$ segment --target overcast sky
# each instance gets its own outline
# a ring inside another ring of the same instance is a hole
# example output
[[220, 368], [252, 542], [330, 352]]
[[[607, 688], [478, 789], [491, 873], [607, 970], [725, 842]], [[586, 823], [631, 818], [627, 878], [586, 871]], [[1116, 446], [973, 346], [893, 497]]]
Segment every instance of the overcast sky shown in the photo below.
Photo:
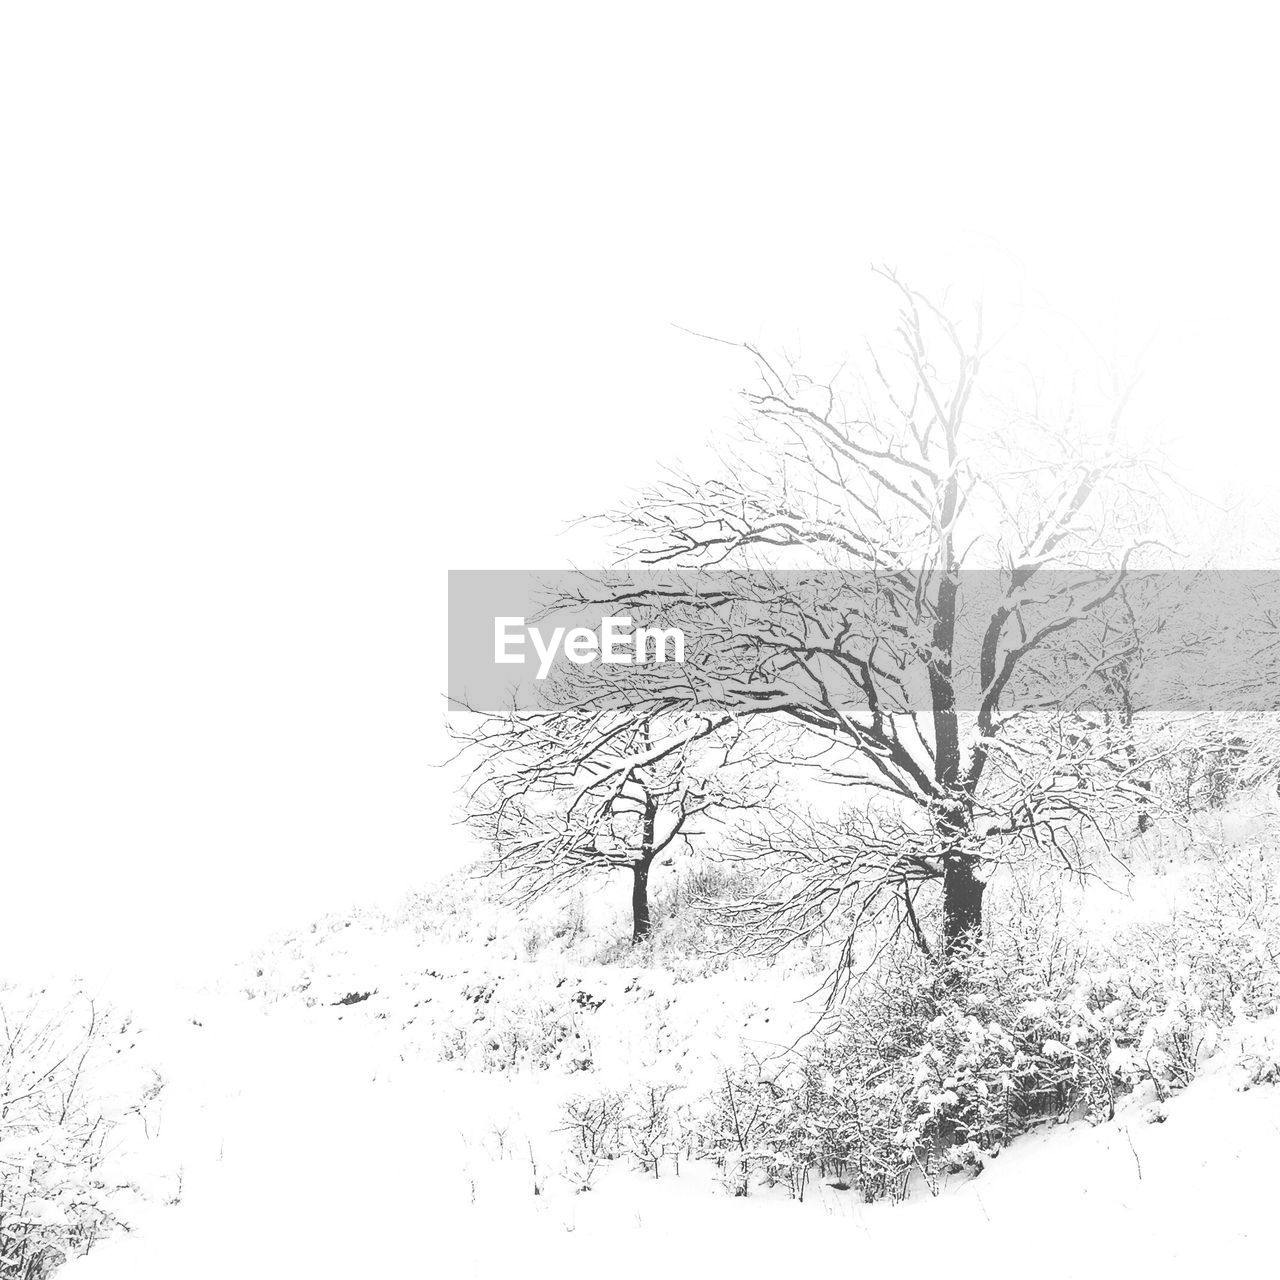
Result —
[[1205, 491], [1268, 494], [1277, 473], [1275, 76], [1262, 7], [889, 5], [446, 5], [222, 3], [8, 4], [0, 21], [0, 519], [4, 622], [0, 630], [0, 816], [5, 913], [0, 963], [16, 968], [191, 969], [326, 909], [395, 897], [460, 859], [440, 774], [446, 568], [588, 565], [595, 547], [564, 521], [617, 497], [727, 421], [740, 365], [675, 325], [824, 354], [860, 343], [870, 309], [871, 263], [893, 264], [924, 287], [1052, 308], [1112, 355], [1146, 350], [1146, 410]]

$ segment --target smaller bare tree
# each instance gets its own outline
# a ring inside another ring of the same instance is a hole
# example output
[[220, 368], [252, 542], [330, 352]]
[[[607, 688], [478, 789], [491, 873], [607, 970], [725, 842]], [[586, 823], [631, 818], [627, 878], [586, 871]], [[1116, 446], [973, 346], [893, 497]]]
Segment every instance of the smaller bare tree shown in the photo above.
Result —
[[618, 868], [631, 870], [632, 941], [642, 942], [653, 929], [649, 892], [653, 867], [661, 856], [691, 844], [735, 811], [749, 810], [767, 801], [774, 784], [760, 773], [764, 759], [760, 742], [729, 725], [709, 734], [677, 723], [683, 717], [652, 714], [636, 719], [624, 711], [613, 718], [592, 706], [576, 714], [515, 714], [487, 718], [462, 737], [480, 751], [468, 800], [467, 821], [489, 847], [486, 873], [502, 879], [508, 895], [526, 903], [549, 892], [568, 888], [591, 874]]

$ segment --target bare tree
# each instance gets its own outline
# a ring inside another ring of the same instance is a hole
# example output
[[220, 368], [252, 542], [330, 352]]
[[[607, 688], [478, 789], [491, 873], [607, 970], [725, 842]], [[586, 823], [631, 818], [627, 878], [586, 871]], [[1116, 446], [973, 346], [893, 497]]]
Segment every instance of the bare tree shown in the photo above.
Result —
[[631, 866], [641, 887], [656, 851], [688, 833], [687, 821], [726, 803], [701, 765], [731, 741], [750, 751], [768, 726], [791, 726], [764, 759], [814, 771], [824, 784], [848, 788], [854, 800], [833, 824], [793, 803], [755, 848], [773, 862], [754, 922], [774, 943], [861, 925], [890, 911], [925, 944], [915, 902], [924, 886], [940, 887], [941, 955], [952, 958], [978, 943], [991, 870], [1009, 858], [1046, 855], [1082, 873], [1113, 817], [1142, 799], [1143, 761], [1122, 752], [1089, 701], [1135, 654], [1122, 591], [1138, 561], [1158, 554], [1154, 470], [1120, 441], [1129, 388], [1112, 378], [1089, 395], [1039, 376], [985, 381], [989, 359], [979, 310], [965, 326], [890, 274], [899, 305], [894, 343], [823, 381], [745, 344], [754, 373], [739, 431], [712, 477], [675, 474], [609, 517], [627, 573], [582, 582], [562, 605], [679, 629], [690, 637], [685, 663], [585, 681], [551, 706], [514, 716], [484, 743], [504, 763], [483, 813], [499, 865], [530, 893], [602, 864]]
[[[526, 902], [601, 870], [630, 869], [633, 942], [641, 942], [652, 932], [649, 883], [656, 859], [707, 834], [707, 823], [723, 821], [731, 812], [767, 802], [772, 786], [756, 777], [757, 760], [746, 737], [727, 728], [714, 735], [680, 733], [679, 716], [651, 709], [640, 714], [627, 707], [607, 711], [590, 697], [584, 702], [550, 712], [488, 716], [463, 736], [481, 755], [472, 777], [467, 819], [489, 847], [488, 873], [502, 879], [511, 897]], [[678, 742], [678, 750], [661, 750], [664, 734]]]
[[[1072, 863], [1068, 832], [1093, 827], [1117, 789], [1132, 791], [1090, 734], [1078, 730], [1078, 692], [1112, 656], [1073, 666], [1062, 659], [1084, 622], [1114, 605], [1137, 548], [1149, 546], [1151, 469], [1119, 443], [1128, 387], [1110, 384], [1092, 402], [1030, 378], [1021, 400], [982, 391], [986, 354], [980, 312], [967, 328], [890, 275], [901, 304], [894, 353], [869, 353], [863, 377], [846, 370], [823, 382], [746, 344], [757, 382], [746, 390], [742, 431], [715, 477], [675, 476], [612, 517], [627, 565], [684, 572], [688, 587], [602, 589], [589, 603], [689, 623], [705, 642], [675, 680], [655, 680], [627, 712], [638, 722], [660, 710], [684, 712], [684, 728], [646, 750], [601, 763], [601, 780], [620, 788], [654, 757], [730, 723], [780, 717], [801, 726], [830, 781], [890, 795], [906, 838], [886, 844], [866, 818], [846, 824], [837, 862], [848, 867], [854, 899], [895, 886], [905, 913], [922, 881], [941, 883], [943, 952], [949, 956], [975, 944], [982, 926], [984, 885], [993, 866], [1013, 850], [1045, 846]], [[688, 576], [691, 571], [716, 571], [715, 586]]]

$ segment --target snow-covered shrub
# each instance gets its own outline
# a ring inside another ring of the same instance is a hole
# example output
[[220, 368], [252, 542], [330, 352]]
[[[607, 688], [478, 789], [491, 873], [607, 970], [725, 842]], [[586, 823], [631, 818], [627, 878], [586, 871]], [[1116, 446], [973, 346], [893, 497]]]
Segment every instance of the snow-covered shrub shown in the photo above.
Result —
[[1221, 849], [1185, 879], [1179, 907], [1168, 918], [1130, 928], [1115, 940], [1110, 959], [1126, 1000], [1128, 1076], [1150, 1079], [1160, 1097], [1187, 1085], [1233, 1023], [1266, 1018], [1280, 1011], [1280, 871], [1274, 856], [1260, 849]]
[[1202, 739], [1184, 748], [1175, 759], [1173, 767], [1180, 775], [1181, 799], [1186, 811], [1221, 809], [1248, 779], [1248, 766], [1254, 745], [1226, 724], [1207, 729]]
[[[1100, 941], [1086, 936], [1053, 899], [1036, 898], [1037, 909], [999, 915], [980, 952], [960, 963], [940, 967], [911, 946], [892, 948], [852, 988], [835, 1016], [797, 1052], [726, 1074], [723, 1085], [701, 1105], [701, 1151], [717, 1160], [734, 1194], [746, 1194], [754, 1180], [785, 1184], [799, 1198], [810, 1175], [835, 1175], [869, 1199], [904, 1196], [914, 1180], [934, 1188], [946, 1173], [979, 1168], [1018, 1135], [1041, 1121], [1079, 1118], [1098, 1123], [1113, 1117], [1118, 1097], [1147, 1081], [1161, 1100], [1187, 1085], [1232, 1025], [1280, 1014], [1280, 879], [1275, 858], [1255, 850], [1221, 850], [1187, 877], [1175, 912]], [[1269, 1056], [1254, 1053], [1248, 1075], [1261, 1082], [1273, 1078]]]
[[899, 1137], [902, 1161], [913, 1163], [931, 1184], [939, 1171], [981, 1166], [1021, 1132], [1041, 1119], [1079, 1115], [1097, 1122], [1113, 1114], [1116, 1091], [1124, 1086], [1115, 1069], [1112, 1017], [1117, 1010], [1108, 985], [1087, 971], [1068, 968], [1052, 973], [997, 953], [979, 957], [934, 979], [937, 1013], [923, 1027], [919, 1044], [909, 1061], [910, 1083]]
[[663, 1160], [672, 1160], [678, 1173], [679, 1159], [689, 1146], [680, 1109], [671, 1101], [677, 1087], [669, 1082], [639, 1082], [626, 1089], [607, 1089], [573, 1095], [561, 1108], [561, 1132], [569, 1136], [564, 1176], [579, 1192], [589, 1190], [600, 1166], [625, 1156], [630, 1156], [643, 1171], [658, 1177]]
[[1224, 850], [1191, 881], [1191, 901], [1181, 915], [1179, 949], [1188, 968], [1196, 975], [1212, 1014], [1224, 1020], [1229, 1014], [1255, 1019], [1280, 1011], [1280, 863], [1268, 850]]
[[439, 1032], [436, 1041], [437, 1053], [442, 1062], [460, 1062], [465, 1060], [471, 1047], [472, 1039], [466, 1026], [455, 1026], [443, 1027]]
[[543, 1070], [552, 1062], [565, 1044], [574, 1034], [573, 1018], [566, 1010], [558, 1007], [549, 1000], [504, 1002], [484, 1024], [483, 1029], [477, 1028], [484, 1069], [497, 1071], [510, 1070], [526, 1065]]
[[529, 1068], [545, 1071], [557, 1062], [567, 1070], [589, 1070], [591, 1065], [591, 1047], [578, 1030], [575, 1010], [567, 1003], [523, 992], [493, 1001], [474, 997], [475, 988], [463, 988], [463, 998], [476, 1008], [459, 1021], [440, 1023], [435, 1034], [436, 1052], [442, 1061], [472, 1063], [485, 1071], [506, 1072]]
[[762, 1161], [766, 1184], [784, 1184], [793, 1198], [803, 1201], [810, 1176], [835, 1177], [848, 1186], [857, 1187], [868, 1200], [880, 1197], [897, 1173], [892, 1142], [894, 1106], [885, 1107], [883, 1095], [877, 1095], [874, 1072], [868, 1069], [874, 1059], [848, 1040], [835, 1036], [817, 1041], [774, 1082], [766, 1100], [765, 1144], [770, 1154]]
[[858, 1190], [868, 1201], [903, 1193], [909, 1168], [902, 1160], [900, 1139], [907, 1091], [901, 1062], [889, 1061], [872, 1046], [843, 1028], [813, 1039], [803, 1052], [770, 1062], [752, 1060], [739, 1071], [726, 1071], [720, 1087], [703, 1102], [696, 1121], [699, 1155], [717, 1161], [724, 1186], [734, 1195], [748, 1195], [754, 1180], [786, 1187], [792, 1197], [802, 1201], [810, 1177], [833, 1177]]
[[595, 1174], [603, 1162], [615, 1160], [622, 1153], [622, 1137], [626, 1099], [623, 1093], [612, 1090], [605, 1090], [594, 1094], [574, 1096], [565, 1104], [562, 1111], [563, 1131], [569, 1135], [568, 1163], [565, 1168], [565, 1176], [580, 1193], [590, 1190]]
[[1152, 1082], [1160, 1099], [1190, 1084], [1202, 1060], [1215, 1049], [1220, 1030], [1218, 1024], [1207, 1015], [1204, 998], [1191, 987], [1187, 974], [1175, 976], [1174, 983], [1161, 1001], [1161, 1006], [1144, 1027], [1138, 1045], [1137, 1054], [1145, 1068], [1145, 1074]]
[[1116, 1097], [1133, 1083], [1141, 1031], [1140, 1005], [1123, 976], [1087, 963], [1094, 958], [1040, 916], [991, 938], [986, 949], [963, 963], [942, 967], [906, 946], [893, 951], [853, 989], [835, 1018], [799, 1052], [731, 1074], [703, 1109], [701, 1149], [719, 1162], [734, 1193], [745, 1194], [753, 1178], [785, 1185], [800, 1199], [809, 1176], [835, 1176], [870, 1200], [905, 1197], [914, 1177], [933, 1187], [944, 1174], [981, 1166], [1039, 1120], [1079, 1116], [1099, 1122], [1113, 1114]]
[[118, 1223], [122, 1187], [108, 1169], [108, 1146], [113, 1130], [124, 1116], [147, 1102], [145, 1090], [123, 1098], [103, 1089], [103, 1076], [116, 1066], [115, 1027], [92, 1001], [82, 996], [65, 1004], [43, 994], [0, 991], [0, 1277], [4, 1280], [42, 1280], [68, 1258], [82, 1254]]
[[735, 1196], [749, 1196], [753, 1177], [761, 1167], [777, 1160], [781, 1154], [769, 1140], [770, 1119], [780, 1092], [757, 1060], [749, 1069], [737, 1072], [725, 1070], [721, 1084], [710, 1097], [708, 1107], [699, 1120], [697, 1134], [699, 1155], [716, 1160], [722, 1184]]
[[1273, 1018], [1249, 1030], [1236, 1041], [1236, 1058], [1234, 1064], [1235, 1085], [1241, 1091], [1262, 1085], [1280, 1085], [1280, 1020]]
[[685, 1144], [680, 1118], [671, 1101], [675, 1086], [669, 1083], [650, 1083], [638, 1085], [628, 1101], [622, 1124], [622, 1137], [627, 1150], [643, 1170], [659, 1177], [661, 1162], [665, 1159], [675, 1160], [678, 1173], [678, 1161]]

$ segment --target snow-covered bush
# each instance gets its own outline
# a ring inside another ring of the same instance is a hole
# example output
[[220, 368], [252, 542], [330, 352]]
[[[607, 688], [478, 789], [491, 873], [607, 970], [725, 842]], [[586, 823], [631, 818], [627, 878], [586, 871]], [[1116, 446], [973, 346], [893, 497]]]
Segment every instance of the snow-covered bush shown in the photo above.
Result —
[[665, 1159], [673, 1160], [678, 1174], [679, 1158], [686, 1144], [680, 1117], [672, 1102], [675, 1086], [669, 1083], [650, 1083], [638, 1085], [628, 1103], [622, 1124], [622, 1136], [625, 1147], [643, 1170], [659, 1178], [661, 1162]]
[[[1275, 859], [1257, 851], [1217, 851], [1217, 857], [1188, 875], [1178, 910], [1167, 918], [1129, 927], [1108, 940], [1090, 939], [1070, 923], [1070, 914], [1042, 901], [1036, 912], [1012, 913], [975, 956], [943, 968], [909, 946], [892, 949], [857, 983], [827, 1025], [796, 1052], [730, 1072], [699, 1110], [700, 1151], [719, 1163], [727, 1187], [747, 1195], [754, 1180], [783, 1184], [801, 1198], [809, 1176], [835, 1176], [870, 1200], [905, 1196], [915, 1181], [934, 1189], [946, 1174], [982, 1167], [1016, 1137], [1042, 1120], [1110, 1120], [1120, 1096], [1147, 1082], [1160, 1100], [1187, 1085], [1233, 1023], [1276, 1015], [1280, 988], [1280, 896]], [[1250, 1071], [1254, 1082], [1273, 1078], [1267, 1061]]]
[[1112, 1015], [1117, 1011], [1110, 987], [1088, 971], [1067, 968], [1053, 973], [997, 952], [979, 957], [933, 979], [937, 1013], [924, 1025], [917, 1048], [906, 1063], [911, 1088], [903, 1097], [903, 1122], [898, 1137], [902, 1161], [913, 1163], [931, 1186], [939, 1172], [981, 1165], [1038, 1120], [1078, 1115], [1095, 1121], [1111, 1117], [1119, 1081], [1115, 1071]]
[[1237, 1040], [1234, 1067], [1236, 1087], [1242, 1091], [1262, 1085], [1280, 1085], [1280, 1019], [1272, 1018], [1250, 1028]]
[[605, 1089], [573, 1095], [561, 1108], [561, 1132], [569, 1136], [564, 1176], [578, 1191], [590, 1190], [595, 1174], [603, 1164], [629, 1155], [639, 1169], [658, 1178], [663, 1161], [670, 1162], [678, 1174], [680, 1158], [690, 1146], [681, 1109], [672, 1101], [677, 1087], [671, 1082], [638, 1081], [623, 1089]]
[[1171, 755], [1167, 769], [1175, 779], [1182, 808], [1188, 813], [1198, 810], [1215, 810], [1223, 808], [1232, 796], [1249, 780], [1251, 759], [1257, 746], [1226, 724], [1205, 726], [1200, 737], [1191, 741], [1180, 751]]
[[1107, 1115], [1115, 1094], [1108, 1059], [1112, 1042], [1099, 1025], [1096, 995], [1069, 972], [1047, 983], [1042, 975], [990, 955], [945, 971], [907, 953], [863, 983], [831, 1027], [796, 1057], [729, 1076], [705, 1111], [702, 1150], [718, 1160], [740, 1194], [755, 1170], [768, 1182], [782, 1182], [800, 1199], [810, 1175], [837, 1177], [869, 1199], [904, 1196], [914, 1172], [932, 1184], [941, 1172], [981, 1164], [1043, 1115]]
[[584, 1031], [582, 1014], [590, 1011], [590, 997], [567, 983], [540, 988], [503, 980], [499, 975], [483, 975], [460, 982], [457, 1007], [442, 1016], [435, 1030], [436, 1051], [443, 1061], [467, 1062], [485, 1071], [547, 1070], [555, 1066], [569, 1073], [590, 1070], [593, 1060], [591, 1041]]
[[753, 1177], [762, 1167], [783, 1158], [784, 1153], [769, 1141], [770, 1120], [781, 1091], [764, 1073], [757, 1061], [751, 1069], [737, 1072], [725, 1070], [720, 1086], [709, 1096], [707, 1109], [698, 1122], [698, 1151], [701, 1156], [714, 1159], [719, 1166], [722, 1185], [736, 1197], [750, 1194]]
[[562, 1110], [563, 1131], [569, 1135], [568, 1161], [565, 1167], [565, 1176], [580, 1193], [590, 1190], [595, 1175], [602, 1163], [616, 1159], [621, 1154], [626, 1098], [620, 1091], [606, 1090], [593, 1094], [580, 1094], [567, 1101]]
[[124, 1116], [144, 1105], [158, 1089], [158, 1084], [126, 1094], [102, 1086], [117, 1062], [116, 1027], [88, 997], [80, 996], [65, 1004], [46, 995], [0, 990], [0, 1279], [5, 1280], [42, 1280], [67, 1259], [84, 1253], [119, 1222], [121, 1192], [127, 1191], [110, 1172], [108, 1154], [112, 1132]]
[[1280, 1012], [1280, 874], [1275, 857], [1262, 849], [1219, 849], [1185, 878], [1178, 908], [1165, 919], [1132, 927], [1116, 939], [1111, 958], [1118, 985], [1123, 987], [1128, 1035], [1128, 1075], [1150, 1079], [1161, 1097], [1188, 1084], [1205, 1058], [1214, 1052], [1228, 1027], [1240, 1020], [1255, 1021]]
[[496, 1015], [477, 1027], [483, 1065], [486, 1070], [511, 1070], [525, 1065], [544, 1070], [575, 1035], [572, 1013], [566, 1009], [558, 1007], [549, 1000], [510, 1001], [498, 1007]]

